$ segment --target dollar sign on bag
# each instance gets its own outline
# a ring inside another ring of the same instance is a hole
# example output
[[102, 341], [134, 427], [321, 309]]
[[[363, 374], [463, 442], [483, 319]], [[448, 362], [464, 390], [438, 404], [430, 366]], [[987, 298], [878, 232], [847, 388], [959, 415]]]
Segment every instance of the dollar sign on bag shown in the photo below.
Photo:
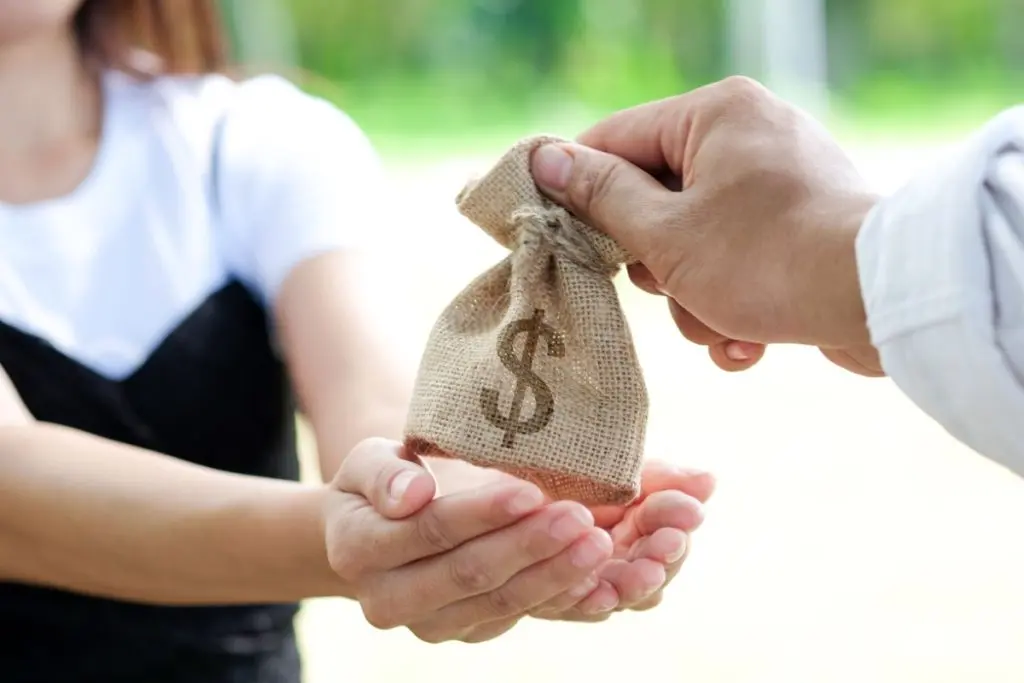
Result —
[[[509, 415], [499, 413], [499, 391], [492, 389], [482, 389], [481, 404], [484, 415], [494, 426], [504, 431], [502, 446], [512, 449], [516, 434], [533, 434], [546, 427], [554, 413], [554, 399], [549, 386], [531, 369], [539, 340], [543, 337], [547, 337], [547, 354], [552, 357], [563, 357], [565, 352], [563, 339], [553, 328], [543, 322], [544, 309], [535, 309], [533, 317], [512, 322], [503, 331], [498, 343], [497, 353], [502, 364], [517, 378]], [[533, 392], [535, 407], [532, 416], [526, 420], [520, 420], [527, 389]], [[514, 344], [517, 337], [523, 333], [527, 334], [521, 359], [515, 355]]]

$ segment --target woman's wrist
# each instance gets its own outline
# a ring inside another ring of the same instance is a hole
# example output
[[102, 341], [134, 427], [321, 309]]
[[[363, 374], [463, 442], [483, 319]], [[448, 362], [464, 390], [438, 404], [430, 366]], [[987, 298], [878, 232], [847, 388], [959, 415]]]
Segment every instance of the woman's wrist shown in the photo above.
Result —
[[341, 494], [327, 485], [295, 485], [289, 483], [266, 497], [250, 497], [243, 505], [242, 516], [250, 516], [257, 522], [251, 526], [255, 533], [244, 543], [249, 547], [241, 554], [264, 558], [264, 575], [260, 582], [266, 582], [269, 590], [280, 593], [280, 600], [289, 601], [320, 597], [351, 597], [351, 588], [330, 568], [327, 557], [324, 521], [324, 508], [329, 496]]
[[0, 480], [10, 493], [0, 498], [0, 574], [12, 580], [124, 600], [155, 604], [230, 604], [288, 602], [321, 595], [346, 595], [348, 590], [328, 566], [322, 516], [329, 488], [217, 471], [63, 427], [41, 424], [0, 430]]

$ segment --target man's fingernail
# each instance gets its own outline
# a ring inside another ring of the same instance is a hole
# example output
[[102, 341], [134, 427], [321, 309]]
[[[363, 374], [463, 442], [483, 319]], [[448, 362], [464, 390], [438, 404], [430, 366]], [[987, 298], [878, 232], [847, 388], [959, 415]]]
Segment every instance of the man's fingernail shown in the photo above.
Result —
[[740, 343], [733, 342], [726, 345], [725, 349], [725, 353], [728, 358], [735, 361], [745, 361], [750, 360], [750, 357]]
[[573, 164], [573, 157], [558, 145], [548, 144], [540, 147], [533, 155], [532, 168], [534, 178], [538, 185], [550, 190], [560, 191], [565, 189], [569, 182]]
[[402, 497], [409, 486], [418, 474], [409, 470], [404, 470], [395, 476], [392, 480], [389, 487], [389, 495], [392, 500], [396, 502], [401, 501]]

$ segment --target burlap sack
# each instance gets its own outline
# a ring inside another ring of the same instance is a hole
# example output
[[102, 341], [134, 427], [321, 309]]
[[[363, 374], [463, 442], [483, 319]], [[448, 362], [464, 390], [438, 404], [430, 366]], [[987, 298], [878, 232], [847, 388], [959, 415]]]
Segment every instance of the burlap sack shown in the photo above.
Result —
[[588, 504], [626, 503], [637, 496], [648, 407], [646, 387], [611, 277], [630, 259], [614, 241], [578, 220], [546, 198], [537, 190], [529, 170], [531, 151], [554, 138], [534, 137], [517, 143], [484, 178], [469, 184], [458, 197], [458, 210], [513, 253], [470, 284], [443, 312], [432, 331], [420, 366], [406, 429], [406, 443], [419, 454], [458, 458], [477, 465], [492, 467], [532, 481], [556, 499], [575, 499]]

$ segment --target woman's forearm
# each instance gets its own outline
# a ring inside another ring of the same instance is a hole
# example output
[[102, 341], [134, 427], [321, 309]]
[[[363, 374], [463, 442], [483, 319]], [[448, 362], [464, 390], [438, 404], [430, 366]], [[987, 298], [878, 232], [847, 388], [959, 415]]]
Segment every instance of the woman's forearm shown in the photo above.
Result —
[[119, 599], [158, 604], [221, 604], [259, 602], [286, 602], [312, 596], [345, 595], [347, 589], [327, 565], [320, 509], [324, 492], [317, 487], [221, 472], [55, 425], [37, 423], [0, 428], [0, 579], [37, 584]]
[[285, 282], [275, 307], [280, 338], [301, 406], [315, 433], [322, 476], [328, 481], [335, 475], [344, 457], [363, 439], [374, 436], [401, 439], [416, 367], [406, 367], [392, 337], [402, 334], [403, 313], [390, 297], [382, 297], [374, 285], [386, 274], [386, 264], [375, 265], [374, 254], [364, 251], [335, 251], [300, 262]]

